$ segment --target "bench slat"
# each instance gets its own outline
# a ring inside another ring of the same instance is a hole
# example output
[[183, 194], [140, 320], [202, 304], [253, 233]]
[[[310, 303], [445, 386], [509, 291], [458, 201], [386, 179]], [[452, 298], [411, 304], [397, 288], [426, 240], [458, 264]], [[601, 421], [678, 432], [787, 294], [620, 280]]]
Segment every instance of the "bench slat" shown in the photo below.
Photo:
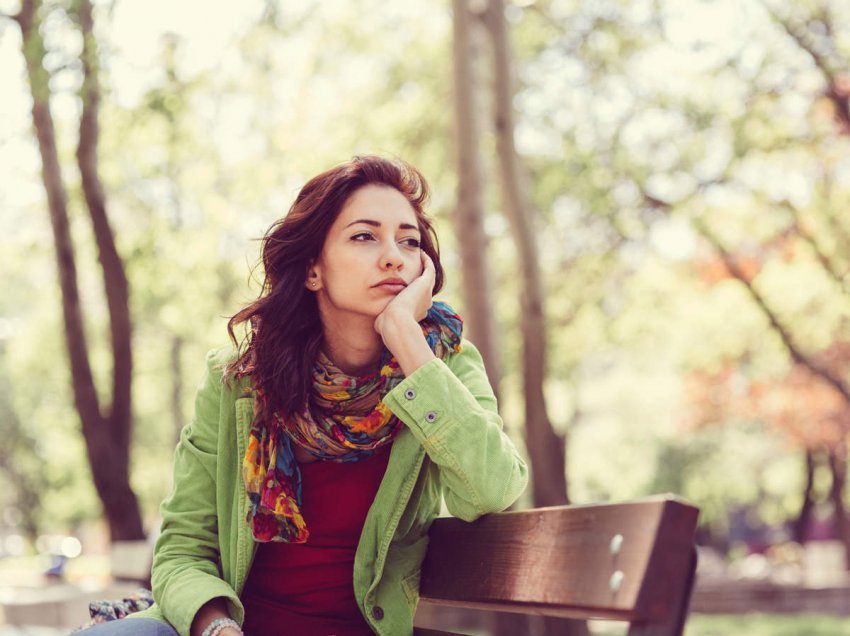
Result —
[[[488, 515], [470, 524], [453, 518], [438, 518], [431, 527], [428, 552], [423, 564], [420, 595], [430, 603], [555, 616], [625, 620], [640, 625], [659, 624], [670, 620], [682, 598], [687, 596], [688, 572], [694, 557], [693, 539], [698, 513], [697, 508], [672, 497], [657, 497], [625, 503], [584, 506], [564, 506]], [[612, 556], [611, 543], [616, 535], [623, 536], [619, 552]], [[611, 591], [612, 577], [622, 579], [618, 589]]]

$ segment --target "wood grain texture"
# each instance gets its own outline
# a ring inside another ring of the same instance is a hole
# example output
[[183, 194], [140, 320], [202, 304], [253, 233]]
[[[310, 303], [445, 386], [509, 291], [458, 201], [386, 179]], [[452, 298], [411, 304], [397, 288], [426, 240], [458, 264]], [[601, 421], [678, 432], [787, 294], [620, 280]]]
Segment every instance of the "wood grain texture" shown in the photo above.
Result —
[[[687, 592], [688, 577], [694, 553], [692, 542], [699, 510], [673, 497], [657, 497], [626, 503], [583, 506], [562, 506], [488, 515], [470, 524], [451, 518], [437, 519], [431, 528], [429, 549], [423, 565], [420, 594], [431, 603], [555, 616], [612, 618], [646, 625], [670, 623]], [[611, 554], [611, 541], [616, 534], [624, 537], [618, 555]], [[611, 575], [621, 571], [622, 582], [617, 592], [610, 589]]]

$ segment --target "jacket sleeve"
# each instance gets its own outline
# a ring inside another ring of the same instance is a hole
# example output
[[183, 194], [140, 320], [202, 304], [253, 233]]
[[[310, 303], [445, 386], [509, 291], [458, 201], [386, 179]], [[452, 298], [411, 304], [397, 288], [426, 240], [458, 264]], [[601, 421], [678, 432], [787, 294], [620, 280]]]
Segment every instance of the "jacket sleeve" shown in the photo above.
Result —
[[501, 511], [511, 505], [525, 489], [528, 481], [527, 465], [503, 430], [503, 422], [497, 411], [496, 399], [486, 375], [482, 358], [474, 345], [464, 339], [461, 351], [450, 356], [447, 361], [433, 360], [419, 368], [384, 397], [384, 402], [409, 428], [424, 448], [430, 459], [439, 467], [446, 505], [451, 514], [470, 522], [484, 514]]
[[242, 606], [234, 590], [221, 577], [219, 541], [216, 508], [216, 484], [217, 450], [221, 392], [221, 373], [219, 356], [213, 351], [207, 355], [207, 370], [196, 395], [194, 418], [183, 429], [175, 452], [173, 490], [161, 507], [162, 522], [161, 533], [156, 543], [152, 572], [152, 583], [154, 599], [164, 617], [182, 636], [188, 636], [196, 612], [210, 599], [227, 597], [232, 617], [241, 622]]

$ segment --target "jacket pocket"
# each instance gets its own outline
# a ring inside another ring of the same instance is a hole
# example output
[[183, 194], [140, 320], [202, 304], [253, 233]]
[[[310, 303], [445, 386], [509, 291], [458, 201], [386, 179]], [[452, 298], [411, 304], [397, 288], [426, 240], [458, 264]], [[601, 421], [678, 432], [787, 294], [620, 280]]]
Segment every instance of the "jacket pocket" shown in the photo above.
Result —
[[421, 569], [417, 569], [412, 573], [402, 579], [401, 586], [407, 598], [411, 614], [415, 612], [419, 599], [419, 588]]

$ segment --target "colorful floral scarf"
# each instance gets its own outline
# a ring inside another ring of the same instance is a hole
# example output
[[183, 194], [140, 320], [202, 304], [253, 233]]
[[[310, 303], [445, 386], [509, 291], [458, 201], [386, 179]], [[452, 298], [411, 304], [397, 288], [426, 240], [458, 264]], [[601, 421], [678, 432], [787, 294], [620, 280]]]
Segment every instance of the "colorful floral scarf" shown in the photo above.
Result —
[[[301, 412], [287, 418], [274, 414], [271, 427], [254, 420], [243, 465], [243, 478], [251, 505], [247, 517], [255, 539], [260, 542], [277, 541], [305, 543], [310, 535], [302, 512], [301, 474], [293, 450], [294, 443], [320, 460], [342, 462], [358, 461], [371, 457], [375, 450], [391, 442], [404, 426], [383, 402], [383, 397], [405, 378], [394, 357], [385, 348], [378, 373], [361, 377], [346, 375], [321, 353], [313, 368], [313, 388], [309, 402]], [[427, 342], [437, 357], [444, 359], [451, 353], [460, 351], [462, 320], [446, 303], [435, 302], [420, 325]], [[263, 391], [258, 387], [256, 401], [262, 407]]]

